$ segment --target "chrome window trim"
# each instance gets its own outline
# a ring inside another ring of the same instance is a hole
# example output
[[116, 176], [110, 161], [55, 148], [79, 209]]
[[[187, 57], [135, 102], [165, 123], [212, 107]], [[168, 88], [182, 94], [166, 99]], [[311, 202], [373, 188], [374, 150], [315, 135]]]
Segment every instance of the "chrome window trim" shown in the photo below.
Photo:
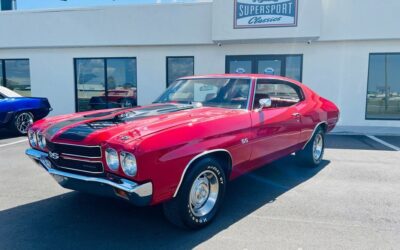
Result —
[[[233, 159], [232, 155], [228, 150], [224, 149], [216, 149], [212, 150], [208, 150], [201, 153], [192, 158], [186, 166], [181, 176], [180, 180], [173, 196], [174, 198], [178, 194], [180, 187], [183, 181], [185, 175], [188, 169], [193, 162], [199, 158], [208, 154], [210, 154], [216, 152], [224, 152], [228, 153], [231, 159], [231, 160], [233, 164]], [[227, 177], [228, 179], [228, 176]]]
[[[248, 80], [250, 81], [249, 86], [249, 91], [247, 101], [247, 106], [244, 108], [232, 109], [234, 108], [226, 108], [224, 109], [237, 110], [249, 110], [250, 104], [250, 98], [252, 93], [251, 92], [253, 81], [256, 78], [244, 76], [244, 77], [237, 76], [233, 77], [222, 77], [223, 76], [219, 77], [184, 77], [176, 79], [171, 85], [170, 83], [170, 88], [176, 81], [183, 80], [195, 80], [202, 79], [200, 80], [209, 79], [225, 79]], [[209, 106], [205, 106], [203, 107], [207, 107]], [[220, 107], [223, 108], [225, 107]]]
[[321, 122], [320, 122], [315, 126], [313, 131], [310, 137], [307, 141], [302, 148], [302, 149], [306, 149], [305, 148], [309, 142], [310, 142], [314, 135], [317, 129], [320, 125], [325, 124], [328, 126], [328, 123], [325, 121]]
[[253, 96], [253, 101], [251, 105], [251, 109], [249, 110], [254, 110], [254, 104], [257, 85], [258, 81], [262, 80], [266, 80], [279, 81], [284, 83], [282, 84], [288, 83], [286, 84], [291, 84], [299, 87], [303, 98], [301, 99], [300, 97], [300, 101], [293, 105], [292, 106], [296, 105], [306, 100], [306, 96], [302, 87], [298, 85], [292, 83], [292, 82], [284, 80], [273, 78], [256, 78], [255, 80]]

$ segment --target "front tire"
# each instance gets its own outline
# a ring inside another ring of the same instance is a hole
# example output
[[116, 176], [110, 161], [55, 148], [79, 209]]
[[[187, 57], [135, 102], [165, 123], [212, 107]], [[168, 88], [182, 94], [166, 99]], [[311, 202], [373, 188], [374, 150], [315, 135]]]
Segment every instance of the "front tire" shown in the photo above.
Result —
[[297, 152], [296, 153], [296, 157], [299, 163], [300, 164], [307, 167], [317, 167], [321, 162], [323, 158], [325, 147], [325, 135], [324, 130], [320, 127], [319, 127], [314, 134], [312, 138], [308, 143], [304, 149]]
[[163, 208], [166, 218], [172, 223], [180, 227], [192, 229], [199, 229], [209, 224], [215, 217], [221, 205], [226, 189], [226, 178], [224, 170], [219, 162], [212, 158], [204, 158], [195, 163], [189, 170], [183, 181], [180, 189], [176, 197], [168, 202], [164, 203]]
[[29, 127], [33, 124], [34, 120], [32, 113], [28, 112], [21, 112], [16, 114], [10, 124], [10, 128], [15, 132], [20, 135], [26, 135], [28, 132]]

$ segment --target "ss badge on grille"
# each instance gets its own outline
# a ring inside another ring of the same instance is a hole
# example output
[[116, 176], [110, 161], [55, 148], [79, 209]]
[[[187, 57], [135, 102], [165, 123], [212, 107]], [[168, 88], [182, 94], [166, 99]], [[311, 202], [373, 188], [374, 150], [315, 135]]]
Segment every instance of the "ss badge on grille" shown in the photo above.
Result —
[[49, 157], [55, 160], [59, 159], [59, 154], [54, 152], [49, 152]]

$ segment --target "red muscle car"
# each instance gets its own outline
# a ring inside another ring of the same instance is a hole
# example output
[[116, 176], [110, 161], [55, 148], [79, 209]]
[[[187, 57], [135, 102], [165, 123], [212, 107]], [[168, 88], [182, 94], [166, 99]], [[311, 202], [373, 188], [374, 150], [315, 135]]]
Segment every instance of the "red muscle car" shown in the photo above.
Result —
[[333, 129], [338, 121], [339, 111], [335, 104], [321, 97], [306, 86], [298, 82], [287, 78], [267, 75], [235, 74], [188, 77], [179, 79], [160, 96], [152, 105], [141, 107], [94, 111], [47, 118], [36, 122], [29, 131], [29, 140], [31, 147], [25, 153], [53, 176], [60, 185], [69, 189], [116, 197], [129, 201], [137, 205], [152, 205], [163, 203], [165, 215], [174, 224], [189, 228], [200, 228], [211, 222], [221, 205], [228, 181], [284, 156], [295, 153], [301, 164], [310, 167], [318, 166], [324, 154], [324, 142], [325, 134]]

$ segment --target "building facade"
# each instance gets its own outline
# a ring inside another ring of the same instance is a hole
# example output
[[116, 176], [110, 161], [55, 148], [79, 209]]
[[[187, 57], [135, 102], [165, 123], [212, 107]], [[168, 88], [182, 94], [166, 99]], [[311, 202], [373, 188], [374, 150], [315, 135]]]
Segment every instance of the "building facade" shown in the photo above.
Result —
[[0, 11], [0, 83], [25, 95], [42, 96], [48, 97], [54, 109], [52, 115], [123, 105], [143, 105], [151, 103], [178, 77], [193, 74], [226, 73], [263, 73], [287, 76], [299, 80], [338, 105], [342, 111], [339, 126], [355, 132], [361, 127], [400, 127], [400, 31], [398, 27], [400, 19], [392, 10], [400, 8], [400, 1], [388, 0], [384, 3], [370, 0], [215, 0], [211, 2], [139, 5], [55, 10], [25, 11]]

